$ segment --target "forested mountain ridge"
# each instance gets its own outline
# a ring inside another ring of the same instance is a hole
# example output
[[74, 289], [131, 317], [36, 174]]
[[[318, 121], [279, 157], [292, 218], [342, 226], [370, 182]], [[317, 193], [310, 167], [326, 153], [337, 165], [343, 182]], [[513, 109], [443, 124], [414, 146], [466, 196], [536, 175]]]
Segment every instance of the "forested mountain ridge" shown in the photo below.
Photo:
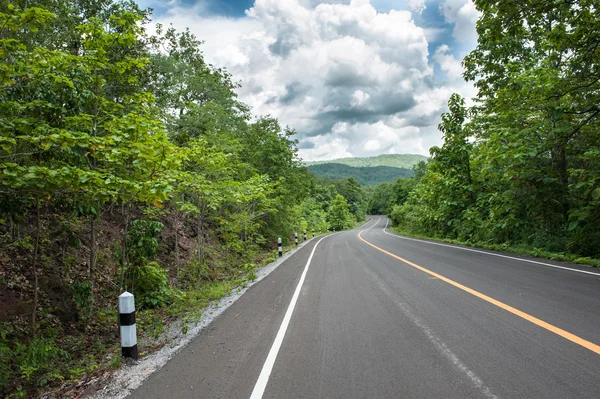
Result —
[[307, 166], [309, 166], [328, 164], [341, 164], [353, 167], [368, 167], [385, 166], [406, 169], [410, 169], [420, 161], [426, 161], [428, 157], [416, 154], [383, 154], [375, 157], [360, 157], [344, 158], [322, 161], [307, 161], [303, 163]]
[[333, 163], [321, 163], [323, 164], [309, 165], [308, 168], [309, 172], [320, 178], [335, 180], [347, 178], [355, 178], [362, 186], [370, 186], [377, 185], [384, 182], [393, 182], [400, 178], [406, 178], [413, 177], [415, 172], [411, 169], [383, 166], [359, 167], [354, 167], [343, 164]]

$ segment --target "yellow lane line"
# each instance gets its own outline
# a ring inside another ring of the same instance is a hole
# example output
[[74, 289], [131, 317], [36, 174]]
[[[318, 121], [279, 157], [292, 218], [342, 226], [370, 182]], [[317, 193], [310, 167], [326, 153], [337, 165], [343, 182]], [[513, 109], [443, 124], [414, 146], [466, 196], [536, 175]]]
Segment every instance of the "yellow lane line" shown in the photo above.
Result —
[[593, 343], [571, 333], [546, 322], [531, 315], [477, 291], [434, 272], [387, 251], [365, 240], [361, 235], [366, 231], [371, 230], [372, 226], [370, 228], [363, 230], [358, 234], [358, 238], [365, 243], [378, 250], [396, 259], [421, 271], [439, 279], [494, 305], [522, 318], [536, 325], [554, 333], [591, 351], [600, 354], [600, 346]]

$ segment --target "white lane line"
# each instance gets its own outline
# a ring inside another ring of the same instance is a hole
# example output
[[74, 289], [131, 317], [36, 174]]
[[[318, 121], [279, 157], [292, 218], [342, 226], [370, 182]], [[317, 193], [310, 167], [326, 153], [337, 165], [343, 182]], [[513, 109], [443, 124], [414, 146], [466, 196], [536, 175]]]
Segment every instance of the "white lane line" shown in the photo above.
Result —
[[392, 301], [416, 326], [420, 328], [427, 338], [440, 353], [445, 357], [470, 380], [474, 387], [480, 391], [486, 399], [492, 399], [500, 399], [473, 371], [469, 369], [453, 351], [429, 328], [421, 318], [414, 314], [410, 306], [401, 300], [397, 294], [392, 290], [388, 289], [387, 284], [375, 273], [367, 268], [365, 268], [366, 271], [374, 281], [378, 284], [380, 288]]
[[386, 231], [389, 221], [387, 218], [386, 224], [383, 230], [385, 234], [398, 238], [406, 240], [415, 241], [429, 244], [457, 249], [499, 257], [514, 260], [536, 264], [554, 268], [566, 270], [574, 272], [587, 274], [596, 276], [600, 276], [600, 273], [593, 272], [570, 268], [532, 260], [520, 258], [504, 255], [488, 252], [457, 246], [439, 243], [423, 240], [401, 236], [396, 234], [390, 233]]
[[326, 238], [336, 234], [334, 233], [320, 239], [313, 248], [292, 298], [284, 317], [281, 325], [258, 378], [252, 393], [249, 399], [261, 399], [264, 393], [276, 359], [286, 333], [288, 327], [297, 301], [304, 281], [315, 251], [320, 242]]

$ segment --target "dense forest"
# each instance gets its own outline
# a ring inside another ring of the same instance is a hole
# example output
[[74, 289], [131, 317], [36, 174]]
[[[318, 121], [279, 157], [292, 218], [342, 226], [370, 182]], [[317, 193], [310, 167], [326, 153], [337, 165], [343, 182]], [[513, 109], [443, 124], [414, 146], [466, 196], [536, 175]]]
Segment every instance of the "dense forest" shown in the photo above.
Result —
[[148, 30], [150, 14], [131, 1], [96, 0], [70, 1], [4, 1], [0, 6], [0, 356], [0, 396], [31, 397], [40, 389], [73, 389], [85, 375], [120, 364], [116, 300], [125, 289], [136, 294], [142, 355], [153, 349], [142, 340], [149, 334], [159, 335], [168, 319], [195, 314], [207, 304], [252, 277], [258, 264], [273, 260], [278, 236], [287, 244], [293, 232], [306, 229], [349, 228], [365, 218], [366, 200], [360, 186], [353, 178], [329, 183], [315, 179], [299, 161], [293, 129], [283, 127], [272, 117], [254, 115], [234, 94], [238, 85], [227, 72], [205, 62], [198, 39], [189, 33], [161, 26]]
[[482, 15], [477, 24], [478, 46], [464, 59], [465, 77], [479, 89], [474, 106], [467, 107], [463, 98], [454, 93], [448, 103], [449, 111], [443, 115], [439, 129], [443, 135], [443, 144], [430, 150], [432, 159], [427, 165], [421, 164], [415, 180], [379, 186], [370, 200], [370, 212], [388, 212], [400, 232], [508, 248], [527, 247], [534, 253], [558, 253], [565, 258], [594, 263], [589, 257], [600, 257], [600, 81], [600, 8], [597, 1], [556, 2], [531, 0], [518, 2], [510, 1], [474, 0], [475, 5]]
[[413, 169], [384, 166], [362, 167], [355, 167], [334, 163], [322, 163], [324, 164], [310, 165], [308, 167], [309, 172], [320, 178], [333, 180], [337, 180], [351, 177], [358, 181], [363, 186], [371, 186], [380, 184], [384, 182], [393, 182], [400, 178], [408, 178], [413, 176]]

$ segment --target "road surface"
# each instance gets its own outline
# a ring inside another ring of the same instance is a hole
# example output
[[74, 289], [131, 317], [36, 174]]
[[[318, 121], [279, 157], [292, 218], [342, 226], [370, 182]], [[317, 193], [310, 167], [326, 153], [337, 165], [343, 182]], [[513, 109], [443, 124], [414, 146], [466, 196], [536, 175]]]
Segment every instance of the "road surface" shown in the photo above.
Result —
[[255, 285], [183, 350], [131, 394], [130, 398], [495, 398], [600, 398], [600, 271], [536, 259], [528, 262], [515, 256], [403, 238], [390, 234], [385, 217], [374, 217], [370, 222], [358, 229], [315, 239], [299, 250], [270, 275]]

